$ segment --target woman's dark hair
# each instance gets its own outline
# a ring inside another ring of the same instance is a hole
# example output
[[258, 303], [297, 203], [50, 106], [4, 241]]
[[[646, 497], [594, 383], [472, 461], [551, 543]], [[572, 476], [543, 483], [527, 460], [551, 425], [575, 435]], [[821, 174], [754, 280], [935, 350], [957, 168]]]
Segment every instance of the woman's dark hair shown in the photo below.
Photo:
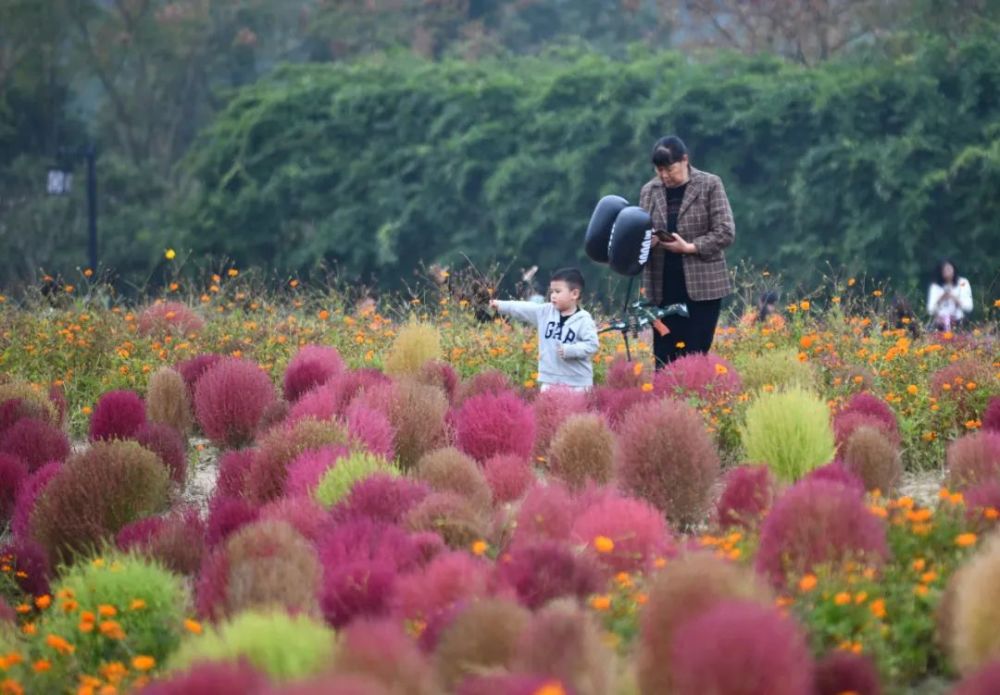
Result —
[[688, 155], [688, 149], [682, 140], [674, 135], [660, 138], [655, 144], [652, 152], [651, 159], [654, 166], [659, 167], [667, 167], [683, 159], [684, 155]]
[[942, 258], [937, 263], [932, 274], [932, 281], [942, 286], [946, 283], [943, 277], [943, 270], [945, 265], [951, 265], [953, 269], [953, 277], [952, 282], [957, 282], [959, 275], [958, 268], [954, 262], [947, 258]]

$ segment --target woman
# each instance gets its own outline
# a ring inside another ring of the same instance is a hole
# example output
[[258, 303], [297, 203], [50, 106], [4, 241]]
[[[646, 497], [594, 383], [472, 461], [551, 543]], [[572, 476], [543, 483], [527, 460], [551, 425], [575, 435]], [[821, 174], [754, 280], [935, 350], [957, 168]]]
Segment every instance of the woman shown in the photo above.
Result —
[[651, 215], [656, 236], [644, 274], [643, 283], [646, 299], [659, 306], [681, 303], [687, 304], [689, 317], [669, 316], [663, 320], [669, 330], [665, 335], [654, 334], [654, 352], [657, 369], [683, 355], [697, 352], [706, 353], [711, 347], [719, 317], [722, 299], [734, 290], [723, 252], [734, 241], [735, 229], [731, 208], [720, 177], [691, 167], [686, 146], [677, 136], [668, 136], [656, 142], [651, 157], [656, 176], [642, 187], [639, 205]]
[[928, 293], [927, 309], [935, 328], [945, 331], [955, 330], [973, 308], [971, 286], [965, 278], [959, 277], [955, 265], [950, 260], [944, 259], [938, 263]]

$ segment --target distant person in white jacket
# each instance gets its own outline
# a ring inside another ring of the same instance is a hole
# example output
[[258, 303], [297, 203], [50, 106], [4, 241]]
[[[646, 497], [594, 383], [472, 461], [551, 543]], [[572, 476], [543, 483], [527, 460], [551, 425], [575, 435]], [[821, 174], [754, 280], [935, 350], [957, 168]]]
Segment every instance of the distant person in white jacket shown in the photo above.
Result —
[[928, 291], [927, 309], [934, 327], [943, 331], [954, 331], [973, 309], [973, 302], [971, 288], [968, 280], [958, 275], [955, 264], [946, 259], [939, 262], [936, 268], [933, 280]]
[[596, 325], [590, 314], [578, 306], [585, 279], [577, 268], [565, 268], [552, 273], [549, 288], [549, 303], [539, 303], [528, 301], [506, 301], [492, 300], [489, 305], [500, 313], [536, 325], [538, 330], [539, 348], [538, 382], [542, 391], [558, 385], [580, 390], [589, 390], [593, 385], [593, 358], [600, 348]]

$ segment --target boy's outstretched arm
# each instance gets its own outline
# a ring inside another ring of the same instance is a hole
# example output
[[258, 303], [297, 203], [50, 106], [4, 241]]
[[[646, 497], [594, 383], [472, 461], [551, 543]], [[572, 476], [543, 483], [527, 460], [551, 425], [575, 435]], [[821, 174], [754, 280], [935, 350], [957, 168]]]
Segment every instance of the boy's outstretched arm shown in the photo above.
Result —
[[596, 325], [593, 321], [588, 321], [580, 328], [580, 332], [574, 343], [562, 345], [562, 357], [565, 359], [591, 359], [599, 351], [599, 340]]
[[496, 309], [500, 314], [507, 315], [520, 320], [530, 323], [537, 323], [539, 312], [547, 306], [546, 304], [541, 304], [533, 302], [521, 301], [513, 301], [491, 300], [490, 307]]

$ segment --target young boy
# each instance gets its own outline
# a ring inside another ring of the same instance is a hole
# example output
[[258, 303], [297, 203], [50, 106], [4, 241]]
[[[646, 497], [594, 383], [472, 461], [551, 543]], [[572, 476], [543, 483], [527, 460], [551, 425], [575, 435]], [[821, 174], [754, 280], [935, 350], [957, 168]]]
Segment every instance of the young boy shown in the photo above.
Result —
[[551, 277], [549, 289], [550, 302], [543, 304], [521, 301], [491, 301], [489, 305], [500, 313], [537, 325], [539, 340], [538, 381], [542, 392], [554, 386], [566, 386], [579, 390], [589, 390], [593, 384], [593, 370], [592, 359], [599, 347], [596, 325], [590, 314], [577, 306], [585, 283], [581, 273], [576, 267], [557, 270]]

